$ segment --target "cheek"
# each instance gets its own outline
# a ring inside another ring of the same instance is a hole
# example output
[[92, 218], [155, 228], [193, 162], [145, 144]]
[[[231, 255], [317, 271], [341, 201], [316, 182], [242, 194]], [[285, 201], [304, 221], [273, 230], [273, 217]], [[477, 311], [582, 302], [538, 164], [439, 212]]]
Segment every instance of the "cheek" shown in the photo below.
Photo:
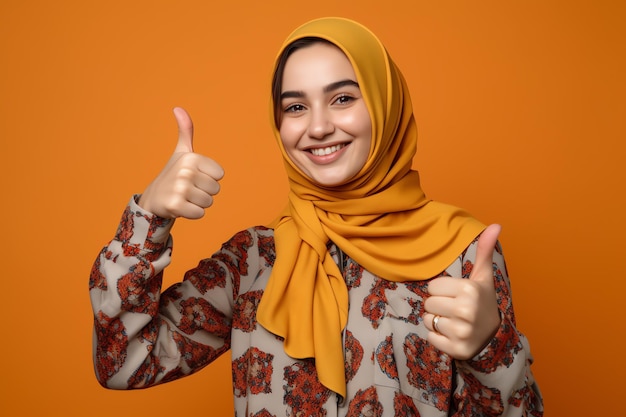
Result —
[[294, 146], [296, 142], [295, 137], [294, 127], [291, 123], [283, 121], [283, 122], [279, 130], [281, 141], [285, 150], [289, 151], [290, 148]]
[[292, 151], [297, 147], [300, 141], [306, 132], [307, 126], [307, 119], [303, 117], [297, 118], [285, 118], [279, 130], [280, 137], [284, 147], [287, 152]]
[[356, 120], [354, 121], [356, 130], [355, 135], [361, 138], [359, 150], [360, 163], [361, 162], [365, 163], [369, 157], [372, 144], [372, 126], [368, 111], [364, 110], [361, 114], [357, 116]]
[[350, 131], [354, 135], [362, 138], [364, 137], [371, 138], [371, 120], [365, 105], [355, 108], [353, 112], [347, 113], [345, 115], [341, 122], [342, 126], [348, 131]]
[[372, 131], [372, 127], [371, 118], [367, 110], [364, 105], [363, 108], [359, 117], [359, 123], [361, 127], [362, 133], [363, 135], [368, 137], [371, 141]]

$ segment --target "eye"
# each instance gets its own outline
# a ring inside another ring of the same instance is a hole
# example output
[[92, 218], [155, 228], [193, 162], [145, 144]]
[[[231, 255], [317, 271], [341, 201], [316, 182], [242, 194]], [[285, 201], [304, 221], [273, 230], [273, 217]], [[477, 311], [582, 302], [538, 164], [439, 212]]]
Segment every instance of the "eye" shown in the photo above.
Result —
[[286, 113], [298, 113], [305, 110], [305, 107], [301, 104], [300, 104], [294, 103], [296, 104], [291, 104], [284, 108], [283, 112]]
[[336, 98], [335, 103], [343, 105], [348, 104], [355, 100], [356, 99], [352, 96], [345, 94], [343, 94]]

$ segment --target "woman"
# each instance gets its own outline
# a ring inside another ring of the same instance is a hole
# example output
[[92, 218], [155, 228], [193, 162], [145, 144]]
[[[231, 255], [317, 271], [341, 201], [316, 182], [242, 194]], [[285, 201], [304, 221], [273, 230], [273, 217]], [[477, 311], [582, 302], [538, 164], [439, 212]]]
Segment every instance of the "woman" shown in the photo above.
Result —
[[236, 416], [355, 416], [542, 415], [541, 398], [529, 368], [532, 360], [525, 337], [516, 330], [506, 269], [498, 241], [499, 225], [485, 227], [462, 210], [426, 199], [411, 164], [416, 148], [416, 128], [405, 80], [378, 39], [367, 28], [346, 19], [326, 18], [306, 23], [289, 36], [278, 56], [272, 87], [274, 128], [290, 182], [289, 205], [270, 227], [254, 227], [238, 233], [217, 252], [185, 275], [184, 281], [159, 294], [162, 272], [169, 262], [171, 250], [170, 230], [176, 217], [199, 218], [212, 203], [224, 171], [216, 162], [192, 152], [192, 122], [183, 109], [174, 109], [179, 127], [179, 146], [166, 166], [140, 197], [131, 199], [114, 240], [102, 251], [93, 268], [90, 284], [96, 331], [95, 361], [98, 379], [105, 387], [121, 389], [146, 387], [179, 378], [200, 369], [231, 348]]

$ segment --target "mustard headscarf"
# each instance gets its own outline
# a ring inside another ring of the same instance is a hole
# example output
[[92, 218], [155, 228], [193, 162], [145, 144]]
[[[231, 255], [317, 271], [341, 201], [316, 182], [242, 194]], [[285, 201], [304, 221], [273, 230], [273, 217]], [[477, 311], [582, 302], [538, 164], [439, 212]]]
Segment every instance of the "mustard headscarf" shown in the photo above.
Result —
[[293, 164], [283, 147], [277, 125], [273, 129], [282, 153], [290, 184], [288, 206], [271, 225], [275, 230], [276, 259], [272, 273], [257, 311], [258, 322], [268, 330], [284, 338], [284, 350], [293, 358], [314, 358], [319, 379], [323, 385], [344, 397], [346, 393], [345, 370], [342, 341], [342, 331], [347, 323], [348, 291], [342, 275], [327, 249], [327, 243], [331, 241], [367, 270], [386, 280], [395, 281], [424, 280], [437, 275], [451, 263], [485, 227], [461, 209], [428, 200], [420, 187], [419, 173], [410, 169], [417, 145], [417, 132], [408, 89], [402, 75], [377, 37], [365, 27], [353, 21], [341, 18], [324, 18], [309, 22], [294, 31], [286, 40], [278, 56], [295, 40], [311, 36], [327, 40], [341, 49], [351, 62], [371, 118], [372, 128], [372, 142], [368, 160], [356, 176], [344, 184], [333, 187], [320, 187]]

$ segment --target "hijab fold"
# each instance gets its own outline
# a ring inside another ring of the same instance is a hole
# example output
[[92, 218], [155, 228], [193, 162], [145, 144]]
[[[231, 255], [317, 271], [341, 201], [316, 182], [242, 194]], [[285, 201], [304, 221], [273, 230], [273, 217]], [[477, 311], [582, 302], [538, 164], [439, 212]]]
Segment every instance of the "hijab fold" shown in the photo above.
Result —
[[274, 126], [275, 135], [282, 153], [290, 185], [287, 207], [270, 226], [275, 230], [276, 261], [257, 312], [257, 320], [266, 329], [284, 338], [284, 347], [287, 354], [295, 358], [314, 358], [319, 380], [325, 386], [345, 398], [346, 386], [342, 330], [346, 327], [348, 310], [348, 289], [340, 271], [326, 248], [330, 240], [362, 266], [382, 279], [399, 282], [430, 279], [446, 269], [485, 227], [463, 210], [427, 199], [421, 188], [419, 174], [411, 168], [417, 145], [417, 132], [408, 88], [401, 74], [378, 38], [365, 27], [351, 20], [340, 18], [324, 18], [309, 22], [297, 29], [288, 37], [279, 53], [297, 39], [315, 37], [329, 41], [343, 51], [352, 64], [372, 121], [372, 141], [368, 160], [356, 176], [344, 184], [334, 187], [323, 187], [315, 183], [293, 164], [283, 147], [278, 128]]

